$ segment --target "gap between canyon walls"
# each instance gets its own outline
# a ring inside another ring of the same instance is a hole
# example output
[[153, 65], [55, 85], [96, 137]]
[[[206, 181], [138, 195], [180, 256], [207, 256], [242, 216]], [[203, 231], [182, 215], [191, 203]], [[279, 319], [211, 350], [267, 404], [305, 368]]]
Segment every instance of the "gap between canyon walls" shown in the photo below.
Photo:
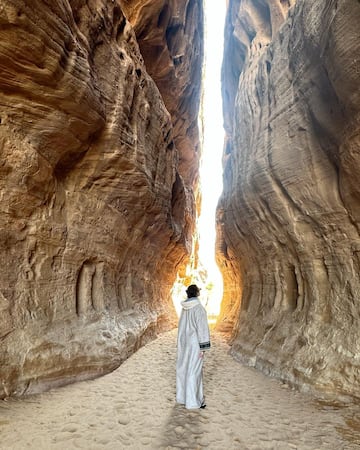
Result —
[[226, 139], [224, 155], [224, 190], [217, 211], [217, 259], [224, 277], [224, 298], [218, 325], [220, 329], [233, 330], [232, 353], [235, 357], [270, 374], [306, 389], [314, 388], [337, 395], [344, 394], [360, 397], [360, 361], [359, 250], [360, 190], [357, 182], [360, 171], [360, 31], [360, 3], [356, 0], [282, 1], [255, 1], [230, 0], [225, 31], [225, 49], [222, 73]]
[[156, 333], [174, 326], [176, 319], [170, 293], [178, 271], [185, 266], [191, 251], [198, 200], [197, 188], [199, 152], [198, 116], [203, 52], [203, 14], [201, 1], [151, 1], [63, 0], [50, 4], [44, 0], [4, 0], [0, 8], [0, 208], [0, 247], [2, 267], [0, 278], [0, 397], [37, 392], [52, 386], [96, 376], [112, 370]]

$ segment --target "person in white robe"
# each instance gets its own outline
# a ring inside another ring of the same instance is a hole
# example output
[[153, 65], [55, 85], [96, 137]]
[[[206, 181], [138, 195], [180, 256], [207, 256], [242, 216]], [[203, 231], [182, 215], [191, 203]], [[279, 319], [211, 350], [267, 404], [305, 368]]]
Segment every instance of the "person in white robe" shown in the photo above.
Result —
[[182, 309], [179, 321], [177, 344], [176, 386], [176, 402], [185, 405], [186, 409], [204, 408], [206, 407], [203, 391], [202, 373], [204, 357], [204, 352], [210, 348], [210, 336], [206, 311], [199, 300], [200, 290], [196, 285], [190, 285], [186, 291], [188, 299], [182, 302], [181, 301]]

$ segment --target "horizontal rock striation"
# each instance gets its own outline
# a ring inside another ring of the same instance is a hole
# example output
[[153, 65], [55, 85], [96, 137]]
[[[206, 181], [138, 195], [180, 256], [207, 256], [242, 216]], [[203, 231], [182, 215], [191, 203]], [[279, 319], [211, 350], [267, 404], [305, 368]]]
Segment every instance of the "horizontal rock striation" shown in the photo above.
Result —
[[13, 0], [0, 4], [0, 248], [2, 267], [0, 279], [0, 397], [35, 392], [76, 379], [87, 378], [112, 370], [155, 333], [172, 326], [176, 317], [169, 294], [177, 272], [190, 253], [195, 209], [194, 196], [178, 171], [178, 151], [174, 142], [171, 117], [153, 80], [148, 74], [132, 27], [117, 1], [87, 0], [48, 2], [44, 0]]
[[[358, 300], [360, 289], [359, 229], [360, 211], [360, 190], [357, 182], [360, 166], [360, 31], [360, 3], [356, 0], [330, 0], [286, 2], [246, 1], [230, 1], [226, 27], [226, 44], [223, 74], [224, 109], [227, 137], [224, 155], [224, 191], [217, 211], [219, 234], [217, 245], [218, 260], [225, 276], [225, 288], [232, 296], [225, 296], [221, 313], [222, 327], [234, 329], [232, 352], [234, 356], [273, 375], [306, 388], [313, 387], [332, 393], [360, 396], [360, 309]], [[284, 15], [273, 14], [273, 7]]]

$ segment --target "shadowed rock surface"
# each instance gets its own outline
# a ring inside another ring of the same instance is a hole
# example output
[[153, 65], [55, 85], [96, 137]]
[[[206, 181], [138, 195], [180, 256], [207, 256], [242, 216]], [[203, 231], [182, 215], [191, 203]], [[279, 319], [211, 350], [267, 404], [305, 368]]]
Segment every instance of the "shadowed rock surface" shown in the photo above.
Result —
[[[201, 97], [201, 86], [203, 51], [203, 0], [120, 0], [124, 12], [134, 29], [147, 70], [159, 89], [166, 107], [170, 114], [173, 126], [172, 133], [173, 140], [169, 145], [170, 149], [174, 144], [178, 152], [178, 169], [179, 175], [174, 186], [174, 195], [180, 205], [176, 210], [183, 214], [187, 229], [191, 229], [193, 237], [193, 250], [190, 266], [196, 267], [198, 263], [197, 257], [198, 239], [195, 228], [194, 211], [185, 205], [194, 205], [198, 214], [201, 206], [201, 194], [198, 189], [199, 165], [201, 143], [198, 126]], [[185, 283], [192, 280], [186, 280], [185, 264], [178, 272], [180, 278]]]
[[198, 122], [203, 51], [203, 0], [120, 0], [126, 15], [133, 26], [148, 73], [155, 81], [160, 91], [166, 106], [172, 117], [174, 142], [179, 152], [179, 172], [187, 184], [193, 188], [197, 186], [198, 174], [198, 164], [200, 155]]
[[[192, 154], [193, 173], [185, 184], [186, 166], [181, 174], [178, 167], [179, 154], [174, 139], [172, 120], [156, 85], [146, 70], [133, 29], [117, 1], [89, 0], [48, 2], [44, 0], [12, 0], [0, 4], [0, 249], [2, 267], [0, 274], [0, 397], [37, 391], [75, 379], [92, 377], [113, 369], [156, 332], [170, 328], [176, 319], [169, 293], [178, 271], [185, 263], [191, 250], [196, 208], [193, 191], [197, 182], [197, 158]], [[179, 91], [184, 80], [195, 90], [199, 88], [202, 52], [200, 47], [193, 80], [170, 78], [168, 90]], [[187, 27], [186, 40], [201, 33], [202, 28], [190, 20]], [[190, 139], [184, 130], [177, 126], [176, 137], [178, 141]], [[194, 123], [189, 119], [194, 134], [191, 139], [198, 135]], [[194, 116], [198, 103], [194, 101], [190, 117]]]
[[248, 1], [232, 0], [229, 4], [225, 35], [226, 43], [223, 71], [224, 110], [227, 136], [224, 154], [224, 191], [217, 212], [219, 235], [217, 244], [218, 260], [224, 275], [226, 292], [220, 318], [220, 327], [227, 329], [234, 327], [232, 351], [234, 356], [266, 372], [304, 387], [311, 386], [328, 391], [360, 396], [360, 367], [359, 248], [360, 193], [358, 180], [360, 165], [359, 113], [360, 109], [360, 3], [356, 0], [330, 0], [286, 2], [280, 1]]

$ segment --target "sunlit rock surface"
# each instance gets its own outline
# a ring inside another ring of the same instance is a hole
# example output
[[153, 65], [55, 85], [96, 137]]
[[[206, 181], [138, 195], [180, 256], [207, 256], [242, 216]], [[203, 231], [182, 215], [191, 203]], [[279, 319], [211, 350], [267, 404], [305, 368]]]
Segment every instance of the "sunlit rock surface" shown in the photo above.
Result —
[[[132, 352], [156, 332], [170, 327], [176, 318], [169, 293], [177, 272], [190, 253], [195, 210], [194, 195], [182, 178], [188, 175], [186, 167], [179, 173], [178, 165], [179, 155], [174, 139], [190, 139], [190, 135], [174, 131], [171, 117], [153, 80], [147, 73], [133, 30], [117, 1], [98, 0], [86, 1], [4, 0], [0, 6], [0, 249], [2, 267], [0, 274], [0, 397], [39, 391], [45, 387], [101, 374], [116, 367]], [[196, 187], [197, 172], [196, 159], [192, 154], [193, 172], [189, 177]], [[193, 22], [183, 39], [190, 39], [198, 30]], [[193, 90], [198, 89], [199, 77], [192, 78]], [[154, 29], [143, 29], [143, 38]]]
[[223, 88], [227, 139], [224, 155], [224, 192], [218, 208], [218, 260], [225, 276], [225, 296], [221, 314], [224, 329], [234, 328], [232, 352], [236, 357], [269, 373], [305, 387], [312, 386], [330, 392], [344, 393], [360, 396], [360, 276], [360, 244], [359, 231], [360, 209], [360, 132], [360, 3], [356, 0], [329, 0], [286, 2], [251, 2], [230, 0], [226, 28], [226, 44], [223, 71]]

